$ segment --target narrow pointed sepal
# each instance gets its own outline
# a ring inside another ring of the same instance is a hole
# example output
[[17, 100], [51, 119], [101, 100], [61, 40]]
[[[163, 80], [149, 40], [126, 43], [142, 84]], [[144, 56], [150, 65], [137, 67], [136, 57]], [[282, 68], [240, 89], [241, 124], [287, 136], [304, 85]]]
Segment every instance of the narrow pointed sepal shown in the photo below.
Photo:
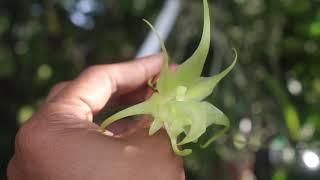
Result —
[[171, 142], [171, 144], [172, 148], [175, 153], [176, 154], [182, 156], [186, 156], [192, 153], [192, 151], [193, 150], [189, 149], [180, 150], [177, 144], [177, 137], [171, 137], [170, 134], [169, 134]]
[[206, 130], [206, 125], [207, 117], [206, 112], [207, 108], [203, 105], [206, 105], [200, 102], [189, 102], [187, 106], [189, 106], [190, 107], [188, 113], [189, 117], [191, 120], [190, 127], [189, 127], [185, 137], [182, 141], [177, 144], [180, 145], [181, 145], [189, 143], [197, 140]]
[[234, 60], [232, 64], [223, 71], [220, 73], [211, 77], [205, 77], [201, 78], [192, 85], [192, 88], [189, 88], [186, 94], [186, 100], [195, 100], [200, 101], [209, 96], [212, 92], [216, 86], [220, 81], [222, 79], [233, 69], [237, 61], [237, 54], [235, 50], [234, 49], [235, 55]]
[[151, 101], [146, 101], [139, 104], [132, 106], [117, 113], [111, 116], [104, 121], [100, 126], [103, 130], [104, 129], [111, 124], [116, 121], [126, 117], [142, 114], [151, 114], [153, 111], [153, 107], [152, 103], [149, 102]]
[[202, 36], [198, 47], [190, 58], [187, 59], [184, 63], [179, 66], [174, 74], [173, 73], [172, 81], [176, 81], [175, 83], [189, 87], [190, 83], [199, 78], [202, 72], [203, 67], [209, 51], [211, 38], [211, 34], [209, 6], [207, 0], [203, 0], [203, 5], [204, 13], [203, 17], [204, 19]]
[[205, 144], [201, 145], [202, 148], [206, 148], [207, 147], [214, 141], [218, 138], [220, 137], [228, 130], [230, 123], [229, 119], [225, 115], [224, 113], [212, 105], [206, 102], [205, 102], [207, 121], [207, 125], [208, 127], [212, 125], [213, 124], [223, 126], [223, 128], [221, 129], [212, 136]]
[[151, 125], [150, 124], [149, 134], [150, 136], [153, 135], [163, 127], [163, 123], [160, 119], [156, 118], [154, 118], [154, 119]]
[[160, 43], [164, 58], [164, 61], [161, 73], [160, 74], [159, 80], [158, 80], [156, 89], [160, 92], [164, 94], [170, 92], [170, 88], [169, 71], [169, 56], [166, 48], [164, 42], [157, 31], [150, 22], [144, 19], [143, 20], [151, 29], [154, 32]]

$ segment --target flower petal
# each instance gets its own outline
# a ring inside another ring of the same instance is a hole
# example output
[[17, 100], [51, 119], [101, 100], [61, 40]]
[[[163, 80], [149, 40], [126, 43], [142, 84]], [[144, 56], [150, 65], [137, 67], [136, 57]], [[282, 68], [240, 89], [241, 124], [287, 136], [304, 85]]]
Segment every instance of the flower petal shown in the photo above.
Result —
[[159, 79], [157, 82], [157, 89], [160, 93], [165, 94], [170, 93], [170, 88], [172, 83], [173, 82], [169, 80], [169, 73], [170, 75], [169, 68], [169, 56], [165, 46], [164, 42], [157, 31], [153, 26], [151, 23], [144, 19], [144, 21], [151, 29], [156, 35], [160, 43], [162, 51], [164, 55], [164, 61], [162, 69], [160, 75]]
[[187, 92], [186, 95], [186, 100], [196, 100], [200, 101], [210, 95], [217, 84], [222, 79], [232, 70], [235, 65], [237, 61], [237, 54], [235, 50], [234, 49], [235, 55], [235, 57], [233, 63], [223, 71], [220, 73], [211, 77], [202, 78], [200, 79], [190, 87], [189, 87]]
[[163, 127], [163, 120], [162, 122], [159, 118], [155, 117], [151, 125], [149, 130], [149, 134], [150, 136], [156, 133], [157, 131]]
[[199, 78], [202, 72], [203, 67], [209, 51], [211, 37], [210, 28], [210, 17], [208, 4], [207, 0], [203, 0], [204, 15], [203, 19], [204, 17], [203, 31], [200, 43], [198, 47], [191, 57], [178, 67], [175, 73], [173, 74], [172, 81], [175, 81], [176, 85], [180, 85], [188, 87], [192, 82]]
[[179, 149], [176, 141], [177, 137], [170, 137], [172, 147], [174, 152], [178, 155], [182, 156], [186, 156], [192, 153], [192, 150], [191, 149], [187, 149], [181, 150]]
[[207, 126], [209, 126], [213, 124], [225, 126], [223, 128], [217, 132], [203, 145], [201, 147], [205, 148], [215, 140], [225, 133], [227, 129], [228, 129], [230, 124], [229, 120], [225, 114], [221, 111], [211, 104], [206, 102], [203, 102], [203, 105], [206, 109], [207, 122]]
[[103, 130], [104, 129], [111, 124], [116, 121], [126, 117], [142, 114], [152, 114], [154, 111], [155, 107], [153, 101], [152, 103], [152, 98], [146, 101], [130, 107], [119, 112], [111, 116], [104, 121], [100, 126]]
[[190, 127], [186, 134], [186, 136], [182, 141], [178, 143], [178, 145], [182, 145], [191, 142], [196, 141], [206, 130], [206, 124], [207, 119], [206, 110], [205, 104], [198, 102], [185, 102], [185, 106], [186, 108], [184, 110], [188, 115], [192, 122], [191, 121]]

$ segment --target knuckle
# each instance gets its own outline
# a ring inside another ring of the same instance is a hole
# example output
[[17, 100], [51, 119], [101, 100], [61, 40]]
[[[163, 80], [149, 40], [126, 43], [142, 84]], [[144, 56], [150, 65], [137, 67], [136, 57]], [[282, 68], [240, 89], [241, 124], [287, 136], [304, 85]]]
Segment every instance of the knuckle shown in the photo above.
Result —
[[17, 176], [18, 175], [17, 168], [16, 166], [14, 156], [10, 161], [7, 168], [7, 173], [6, 171], [8, 179], [9, 180], [13, 180], [18, 179]]
[[15, 143], [16, 149], [18, 149], [20, 150], [28, 146], [30, 146], [31, 141], [32, 143], [31, 139], [33, 128], [32, 129], [30, 125], [29, 124], [31, 123], [27, 123], [21, 127], [18, 131], [16, 135], [16, 138]]
[[70, 82], [68, 81], [64, 81], [60, 82], [54, 85], [51, 89], [51, 91], [54, 91], [60, 89], [64, 86]]
[[137, 63], [136, 66], [139, 71], [145, 76], [146, 79], [149, 73], [148, 70], [145, 65], [141, 63]]
[[32, 120], [29, 121], [31, 122], [28, 122], [25, 124], [18, 130], [15, 141], [15, 146], [16, 152], [23, 153], [29, 153], [27, 154], [34, 152], [34, 151], [41, 143], [38, 137], [41, 137], [42, 135], [40, 130], [39, 132], [39, 128], [37, 123], [32, 122]]
[[62, 82], [61, 82], [55, 85], [50, 89], [47, 99], [48, 100], [52, 99], [55, 95], [61, 91], [69, 82], [70, 81], [64, 81]]
[[91, 65], [93, 66], [89, 66], [84, 72], [85, 73], [90, 73], [98, 71], [104, 66], [102, 65]]
[[26, 174], [20, 174], [26, 172], [27, 174], [34, 169], [29, 167], [35, 167], [35, 163], [36, 164], [40, 163], [40, 167], [42, 164], [43, 154], [47, 154], [44, 147], [44, 139], [48, 139], [44, 128], [39, 126], [39, 123], [31, 119], [22, 126], [18, 131], [16, 135], [15, 142], [15, 149], [14, 154], [8, 165], [7, 170], [7, 175], [9, 179], [24, 179]]

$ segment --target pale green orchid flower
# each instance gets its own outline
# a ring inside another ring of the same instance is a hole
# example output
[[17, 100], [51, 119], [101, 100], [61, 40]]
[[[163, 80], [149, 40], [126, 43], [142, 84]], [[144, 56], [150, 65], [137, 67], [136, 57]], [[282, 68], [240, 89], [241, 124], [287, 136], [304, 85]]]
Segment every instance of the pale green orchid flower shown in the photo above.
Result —
[[[212, 93], [213, 89], [220, 80], [229, 73], [236, 63], [237, 54], [233, 63], [226, 69], [217, 75], [210, 77], [201, 77], [201, 73], [210, 47], [210, 22], [209, 9], [207, 0], [203, 0], [204, 6], [204, 24], [202, 37], [199, 46], [192, 56], [182, 64], [173, 72], [169, 71], [169, 57], [163, 42], [156, 31], [150, 23], [145, 21], [157, 35], [160, 41], [164, 57], [164, 62], [160, 77], [155, 86], [157, 91], [146, 101], [123, 110], [115, 114], [108, 118], [102, 123], [101, 127], [105, 128], [112, 123], [122, 118], [140, 114], [148, 114], [153, 116], [153, 121], [149, 130], [149, 135], [154, 135], [160, 128], [165, 128], [170, 138], [173, 151], [177, 154], [183, 156], [190, 154], [193, 150], [189, 149], [180, 150], [178, 146], [193, 142], [197, 142], [198, 138], [205, 132], [207, 127], [213, 124], [225, 127], [214, 135], [201, 147], [206, 147], [225, 132], [229, 126], [229, 120], [221, 111], [211, 104], [202, 100]], [[178, 142], [178, 138], [181, 134], [185, 134], [184, 138]]]

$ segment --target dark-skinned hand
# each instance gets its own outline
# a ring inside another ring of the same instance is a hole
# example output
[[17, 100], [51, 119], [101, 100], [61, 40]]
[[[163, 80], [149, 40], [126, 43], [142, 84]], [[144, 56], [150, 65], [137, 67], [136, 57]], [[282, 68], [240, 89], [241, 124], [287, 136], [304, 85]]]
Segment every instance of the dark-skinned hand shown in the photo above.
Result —
[[148, 136], [147, 120], [141, 120], [137, 121], [127, 120], [115, 124], [107, 131], [101, 130], [97, 124], [93, 123], [93, 117], [100, 111], [109, 106], [140, 102], [149, 94], [146, 82], [160, 72], [162, 65], [162, 55], [156, 55], [124, 63], [92, 66], [83, 71], [76, 79], [56, 85], [50, 92], [46, 100], [35, 114], [20, 129], [16, 137], [15, 152], [8, 166], [8, 180], [15, 180], [130, 180], [184, 180], [183, 161], [172, 152], [169, 140], [165, 131], [161, 130], [153, 136]]

